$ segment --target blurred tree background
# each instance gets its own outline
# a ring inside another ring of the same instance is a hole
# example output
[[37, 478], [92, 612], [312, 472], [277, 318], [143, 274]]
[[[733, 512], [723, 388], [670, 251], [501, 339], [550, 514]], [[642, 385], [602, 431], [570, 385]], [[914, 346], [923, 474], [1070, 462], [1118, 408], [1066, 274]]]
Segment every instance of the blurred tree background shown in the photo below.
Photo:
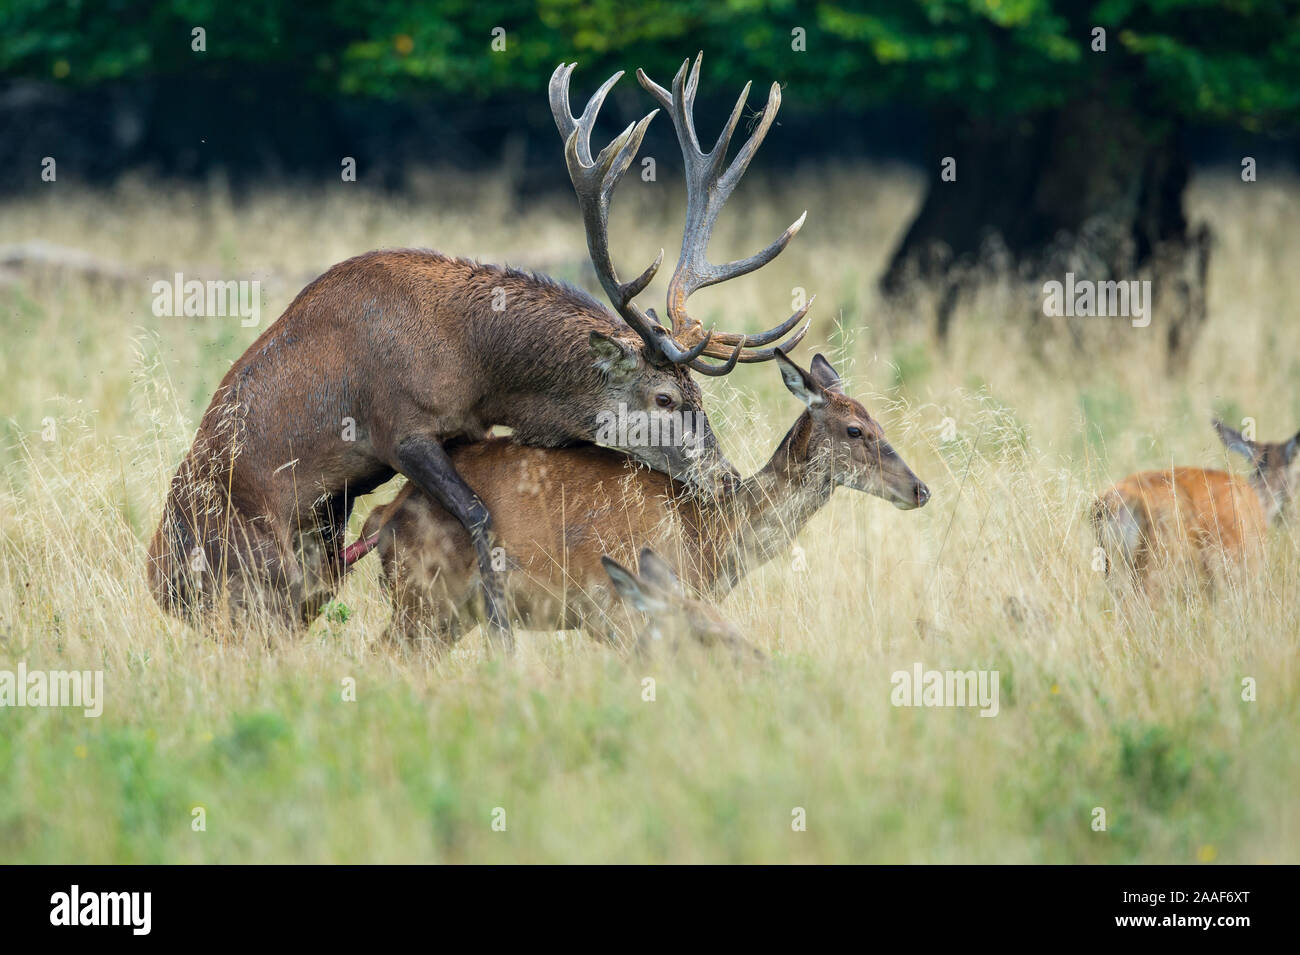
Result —
[[[266, 0], [248, 5], [210, 0], [0, 0], [0, 152], [8, 190], [31, 188], [40, 156], [60, 155], [60, 172], [99, 182], [139, 167], [166, 175], [197, 175], [218, 167], [264, 176], [336, 176], [340, 155], [355, 155], [371, 182], [396, 188], [407, 163], [425, 161], [475, 166], [512, 157], [522, 189], [564, 182], [544, 93], [552, 68], [563, 59], [581, 63], [575, 96], [585, 96], [601, 77], [640, 66], [664, 84], [688, 54], [706, 52], [708, 89], [724, 99], [748, 80], [786, 86], [787, 161], [812, 155], [904, 156], [924, 166], [931, 188], [881, 281], [886, 294], [902, 296], [918, 283], [940, 290], [935, 316], [940, 337], [989, 245], [1027, 276], [1077, 263], [1096, 279], [1131, 277], [1138, 269], [1160, 269], [1191, 318], [1169, 326], [1171, 356], [1183, 353], [1195, 333], [1211, 236], [1186, 222], [1182, 201], [1194, 144], [1223, 144], [1218, 158], [1268, 153], [1293, 158], [1300, 111], [1300, 4], [1290, 0], [872, 0], [802, 3], [780, 0], [430, 0], [414, 3], [379, 0]], [[624, 123], [650, 107], [636, 84], [623, 81], [608, 109]], [[956, 159], [958, 189], [938, 175], [944, 156]]]

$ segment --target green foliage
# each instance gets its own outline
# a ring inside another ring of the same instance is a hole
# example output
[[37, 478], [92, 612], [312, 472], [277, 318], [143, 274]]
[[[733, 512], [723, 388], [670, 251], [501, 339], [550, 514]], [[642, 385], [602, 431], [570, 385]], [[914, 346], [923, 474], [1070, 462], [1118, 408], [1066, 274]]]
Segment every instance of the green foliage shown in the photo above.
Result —
[[[73, 85], [199, 71], [239, 80], [252, 68], [319, 92], [388, 97], [438, 94], [475, 97], [504, 93], [538, 94], [561, 59], [581, 62], [581, 90], [614, 70], [641, 67], [664, 83], [685, 56], [701, 48], [710, 58], [710, 76], [724, 89], [754, 78], [795, 85], [804, 106], [829, 103], [850, 108], [900, 102], [977, 115], [1016, 115], [1054, 108], [1097, 93], [1156, 112], [1237, 124], [1251, 131], [1293, 125], [1300, 116], [1300, 6], [1279, 0], [1103, 0], [1093, 4], [1063, 0], [878, 0], [800, 4], [787, 0], [670, 0], [651, 4], [606, 0], [445, 0], [417, 5], [376, 0], [330, 0], [312, 5], [272, 0], [249, 6], [204, 0], [71, 0], [11, 0], [0, 9], [0, 76], [38, 76]], [[1092, 50], [1092, 28], [1106, 28], [1106, 53]], [[206, 29], [206, 52], [191, 50], [192, 28]], [[792, 50], [792, 30], [805, 30], [806, 53]], [[505, 49], [491, 49], [495, 28], [505, 30]]]
[[352, 612], [348, 605], [338, 600], [327, 603], [322, 609], [321, 615], [324, 619], [333, 623], [345, 624], [350, 617]]
[[1136, 728], [1124, 727], [1120, 729], [1119, 773], [1122, 778], [1133, 783], [1141, 799], [1158, 810], [1166, 811], [1190, 786], [1197, 759], [1196, 755], [1186, 741], [1178, 739], [1168, 728], [1156, 725]]

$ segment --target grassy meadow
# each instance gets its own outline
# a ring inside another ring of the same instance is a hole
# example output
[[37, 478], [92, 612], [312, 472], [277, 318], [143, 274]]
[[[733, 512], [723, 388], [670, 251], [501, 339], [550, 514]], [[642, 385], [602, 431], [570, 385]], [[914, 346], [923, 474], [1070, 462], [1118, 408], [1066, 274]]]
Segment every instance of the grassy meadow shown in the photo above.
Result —
[[[581, 226], [570, 194], [517, 201], [499, 177], [422, 174], [398, 197], [339, 183], [311, 192], [268, 189], [237, 200], [221, 182], [183, 188], [129, 180], [106, 192], [53, 183], [41, 197], [0, 204], [5, 243], [41, 238], [118, 264], [135, 278], [112, 280], [27, 269], [0, 287], [0, 669], [103, 669], [106, 701], [98, 720], [69, 709], [0, 708], [0, 862], [586, 862], [1249, 863], [1300, 862], [1300, 664], [1300, 540], [1293, 529], [1275, 529], [1264, 561], [1210, 598], [1189, 587], [1152, 604], [1117, 598], [1093, 566], [1087, 506], [1094, 491], [1136, 469], [1182, 464], [1232, 467], [1207, 422], [1255, 417], [1260, 439], [1277, 440], [1300, 428], [1300, 276], [1285, 259], [1300, 242], [1300, 180], [1242, 183], [1230, 172], [1196, 177], [1188, 209], [1216, 229], [1207, 328], [1183, 376], [1164, 375], [1161, 329], [1093, 319], [1085, 337], [1106, 340], [1083, 354], [1057, 333], [1032, 355], [1023, 314], [994, 288], [959, 318], [946, 349], [937, 348], [926, 315], [885, 310], [873, 284], [921, 196], [920, 179], [902, 168], [815, 166], [766, 182], [757, 166], [720, 221], [712, 258], [750, 254], [807, 208], [806, 228], [777, 261], [754, 276], [698, 294], [698, 310], [721, 328], [758, 330], [788, 315], [796, 286], [818, 294], [813, 330], [796, 359], [824, 350], [934, 497], [912, 513], [842, 488], [799, 537], [800, 548], [745, 580], [720, 606], [773, 659], [767, 668], [739, 670], [721, 656], [632, 663], [580, 633], [521, 633], [514, 658], [489, 658], [477, 631], [443, 659], [379, 643], [389, 613], [370, 557], [348, 581], [334, 610], [299, 637], [214, 643], [160, 613], [145, 587], [144, 557], [169, 481], [224, 370], [309, 279], [334, 262], [371, 248], [413, 245], [540, 269], [589, 285]], [[759, 468], [801, 409], [771, 365], [745, 366], [726, 379], [704, 379], [710, 415], [727, 455], [744, 472]], [[615, 202], [613, 248], [624, 275], [638, 273], [662, 245], [669, 260], [643, 301], [660, 304], [680, 238], [680, 181], [628, 180]], [[247, 329], [235, 318], [155, 318], [150, 286], [179, 270], [189, 278], [262, 279], [262, 326]], [[891, 672], [924, 668], [1000, 671], [1000, 712], [891, 706]], [[1257, 681], [1256, 701], [1241, 700], [1245, 677]], [[1094, 808], [1106, 810], [1106, 831], [1093, 830]]]

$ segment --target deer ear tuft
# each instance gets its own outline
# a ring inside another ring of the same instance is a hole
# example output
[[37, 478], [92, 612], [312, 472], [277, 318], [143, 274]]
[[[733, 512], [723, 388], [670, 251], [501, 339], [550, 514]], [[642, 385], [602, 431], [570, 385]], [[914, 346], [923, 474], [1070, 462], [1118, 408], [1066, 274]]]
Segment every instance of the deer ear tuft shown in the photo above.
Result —
[[589, 343], [595, 367], [612, 380], [618, 381], [627, 379], [636, 371], [640, 360], [637, 352], [624, 343], [603, 333], [593, 330], [589, 336]]

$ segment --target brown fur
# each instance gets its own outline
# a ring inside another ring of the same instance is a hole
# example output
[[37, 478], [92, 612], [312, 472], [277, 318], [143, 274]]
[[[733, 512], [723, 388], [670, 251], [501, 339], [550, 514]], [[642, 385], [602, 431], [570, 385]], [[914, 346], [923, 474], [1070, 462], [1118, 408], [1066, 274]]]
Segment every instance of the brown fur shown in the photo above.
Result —
[[[643, 546], [657, 550], [690, 586], [713, 600], [725, 596], [748, 571], [787, 550], [798, 531], [841, 484], [885, 497], [901, 507], [924, 505], [929, 493], [884, 438], [882, 430], [861, 404], [842, 394], [832, 368], [818, 355], [812, 376], [780, 356], [788, 387], [811, 406], [795, 423], [762, 470], [711, 499], [689, 495], [667, 476], [639, 467], [624, 454], [597, 447], [558, 449], [528, 448], [500, 438], [459, 447], [452, 453], [455, 465], [496, 516], [496, 531], [511, 566], [509, 595], [518, 622], [534, 628], [612, 630], [606, 619], [612, 599], [601, 559], [605, 554], [627, 565]], [[448, 644], [475, 615], [475, 563], [466, 555], [464, 530], [428, 496], [408, 484], [393, 502], [369, 515], [362, 536], [377, 536], [385, 581], [394, 599], [394, 634], [413, 635], [425, 630]], [[849, 426], [863, 431], [857, 439], [846, 436]]]
[[1212, 584], [1221, 565], [1238, 566], [1257, 556], [1270, 521], [1279, 518], [1291, 499], [1296, 477], [1296, 438], [1276, 444], [1257, 443], [1243, 438], [1239, 433], [1215, 421], [1215, 427], [1227, 447], [1249, 458], [1255, 469], [1248, 479], [1222, 471], [1183, 467], [1132, 474], [1102, 493], [1094, 503], [1091, 517], [1099, 545], [1105, 553], [1107, 573], [1116, 563], [1127, 569], [1134, 579], [1150, 588], [1154, 566], [1190, 562], [1202, 583]]
[[[592, 439], [601, 410], [654, 408], [656, 394], [665, 391], [702, 418], [700, 389], [681, 367], [646, 362], [643, 342], [625, 323], [586, 294], [543, 277], [416, 250], [370, 252], [334, 266], [308, 286], [228, 371], [201, 422], [193, 446], [177, 472], [149, 552], [148, 583], [162, 607], [182, 615], [205, 613], [226, 600], [232, 608], [263, 607], [290, 623], [311, 619], [338, 586], [342, 533], [354, 501], [404, 470], [402, 450], [427, 439], [440, 445], [482, 439], [492, 425], [510, 426], [522, 443], [551, 446]], [[626, 360], [616, 369], [600, 361], [588, 337], [599, 332], [621, 345]], [[645, 458], [658, 467], [673, 467], [668, 457], [648, 448]], [[355, 422], [355, 440], [344, 440], [345, 418]], [[504, 310], [493, 310], [495, 290], [504, 290]], [[707, 432], [705, 446], [717, 448]]]

